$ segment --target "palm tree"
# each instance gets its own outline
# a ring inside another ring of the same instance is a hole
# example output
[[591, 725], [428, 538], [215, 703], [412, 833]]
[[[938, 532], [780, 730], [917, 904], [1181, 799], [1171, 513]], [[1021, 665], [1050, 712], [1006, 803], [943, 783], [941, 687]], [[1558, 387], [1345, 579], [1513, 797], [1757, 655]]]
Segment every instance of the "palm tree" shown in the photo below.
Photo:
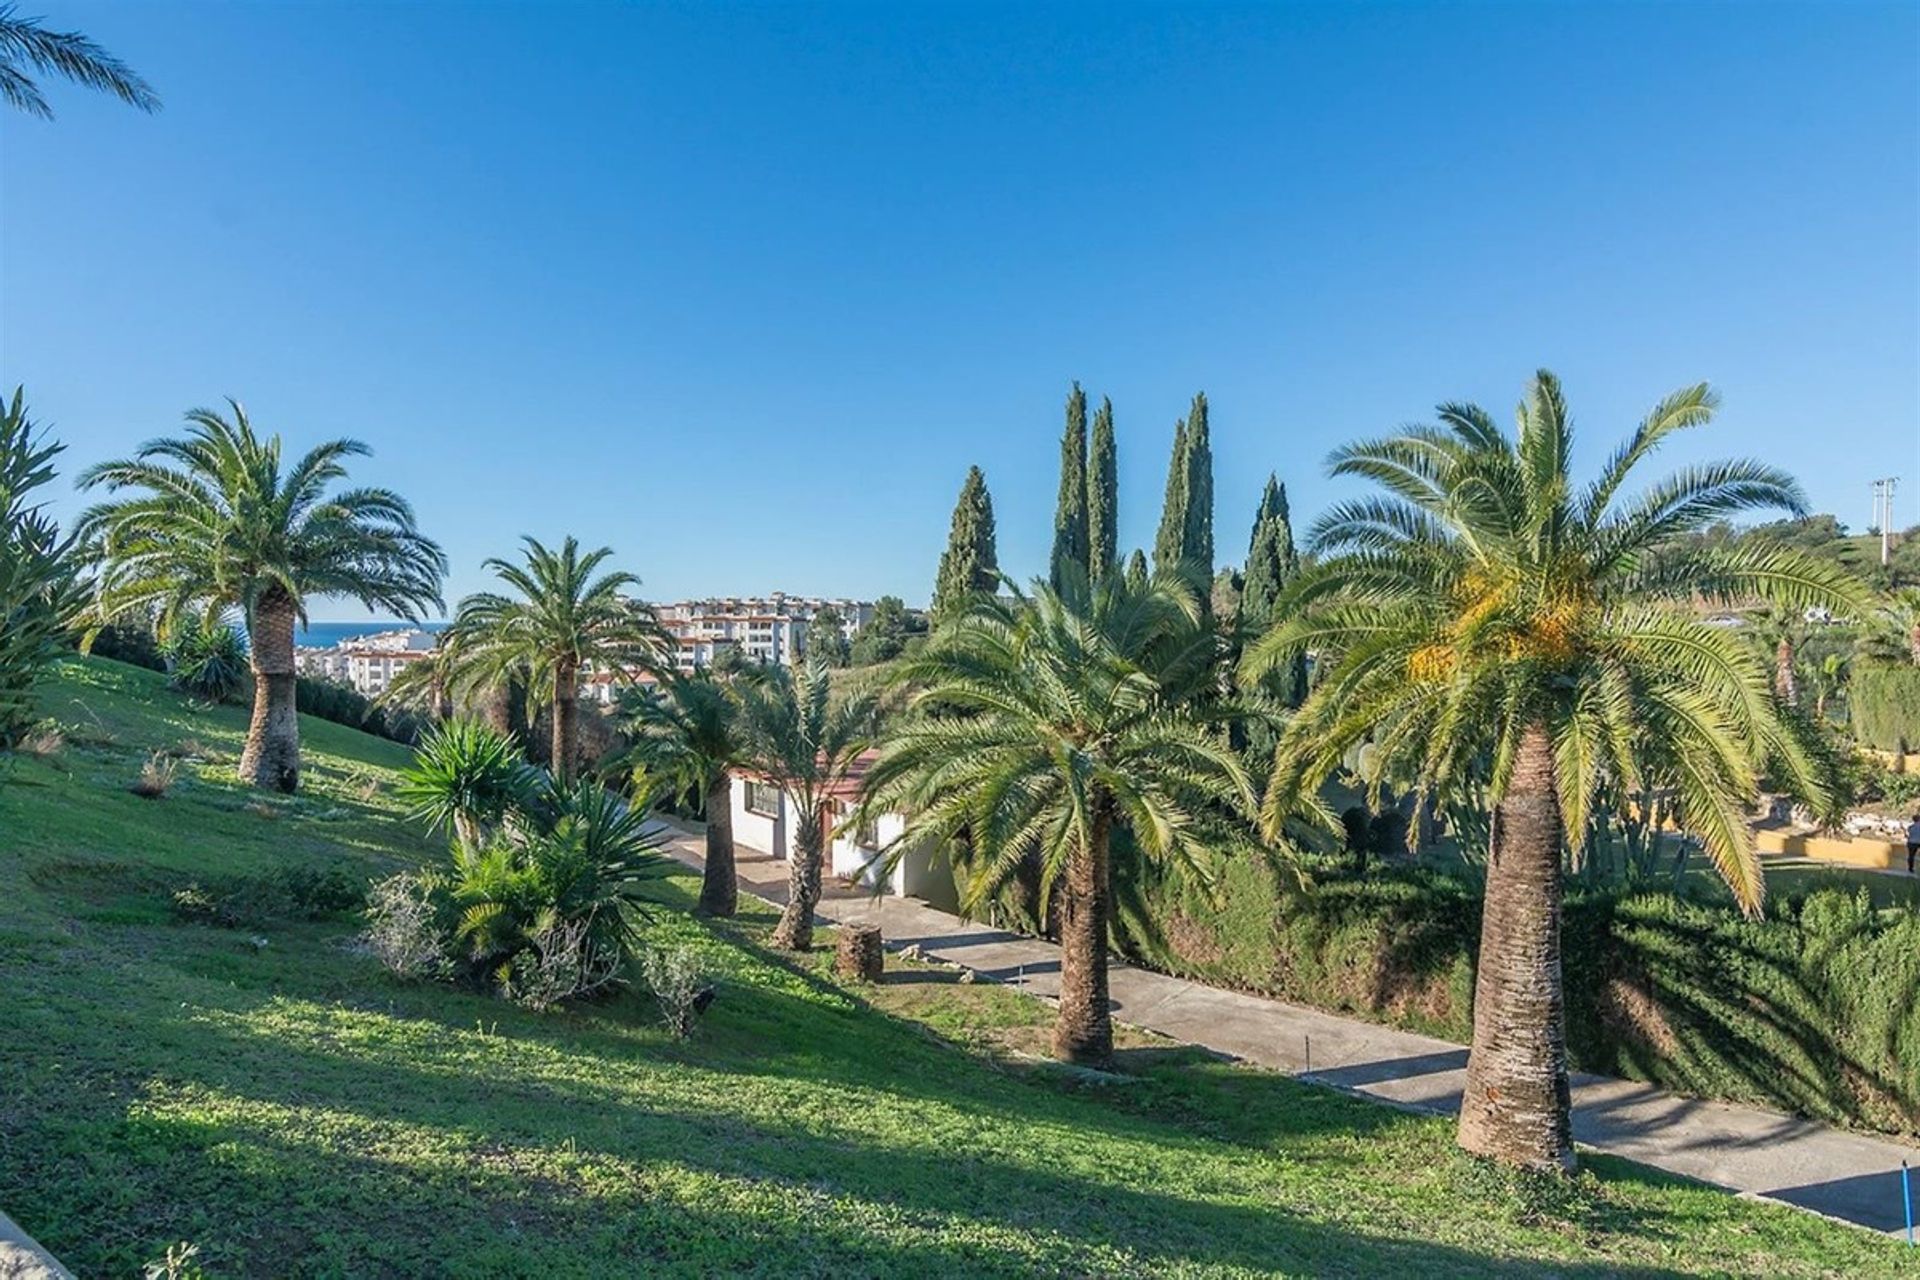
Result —
[[209, 624], [234, 607], [244, 616], [255, 683], [254, 711], [240, 765], [241, 778], [256, 785], [291, 792], [298, 786], [299, 753], [294, 636], [313, 596], [351, 598], [371, 609], [411, 618], [430, 605], [438, 608], [446, 560], [439, 547], [417, 531], [411, 506], [392, 490], [363, 487], [328, 493], [347, 474], [346, 459], [369, 455], [367, 446], [350, 438], [326, 441], [283, 470], [281, 439], [258, 437], [240, 403], [230, 400], [231, 418], [205, 408], [188, 412], [185, 437], [151, 440], [131, 459], [102, 463], [83, 473], [80, 487], [142, 492], [94, 506], [82, 517], [81, 532], [101, 557], [96, 604], [101, 621], [153, 607], [165, 632], [193, 613]]
[[1840, 568], [1789, 548], [1759, 544], [1719, 551], [1683, 538], [1709, 522], [1755, 508], [1805, 509], [1792, 477], [1753, 461], [1729, 461], [1686, 468], [1628, 499], [1621, 495], [1633, 472], [1671, 433], [1708, 422], [1717, 402], [1704, 383], [1664, 399], [1584, 488], [1568, 473], [1573, 436], [1558, 380], [1542, 370], [1520, 407], [1516, 440], [1473, 405], [1442, 405], [1441, 423], [1336, 451], [1332, 473], [1371, 480], [1387, 494], [1340, 503], [1317, 524], [1311, 542], [1322, 558], [1283, 592], [1276, 627], [1247, 654], [1242, 676], [1256, 679], [1311, 647], [1323, 675], [1281, 736], [1262, 814], [1269, 828], [1292, 801], [1334, 772], [1347, 749], [1370, 738], [1383, 774], [1413, 779], [1422, 803], [1486, 789], [1493, 821], [1474, 1006], [1474, 1035], [1458, 1138], [1467, 1151], [1534, 1168], [1572, 1169], [1559, 930], [1562, 838], [1577, 847], [1602, 784], [1625, 796], [1670, 788], [1679, 825], [1698, 839], [1746, 912], [1759, 911], [1765, 888], [1744, 812], [1766, 770], [1827, 812], [1838, 800], [1833, 765], [1804, 721], [1773, 694], [1768, 660], [1744, 640], [1698, 620], [1697, 601], [1852, 606], [1861, 590]]
[[789, 898], [771, 939], [776, 947], [803, 952], [811, 948], [814, 909], [821, 895], [822, 860], [829, 834], [828, 804], [850, 779], [863, 753], [871, 746], [878, 721], [878, 703], [871, 692], [851, 693], [838, 701], [832, 697], [830, 670], [823, 655], [815, 654], [800, 668], [773, 667], [739, 688], [739, 715], [750, 766], [781, 790], [794, 814], [789, 856]]
[[1244, 768], [1219, 727], [1196, 712], [1193, 671], [1210, 667], [1214, 643], [1190, 584], [1171, 574], [1143, 586], [1111, 573], [1093, 587], [1071, 574], [1060, 592], [1036, 582], [1032, 596], [986, 599], [941, 629], [900, 674], [914, 691], [910, 711], [888, 734], [867, 780], [867, 809], [905, 814], [905, 830], [886, 850], [890, 858], [933, 843], [963, 842], [978, 869], [968, 879], [963, 907], [975, 911], [1013, 877], [1037, 849], [1043, 901], [1058, 891], [1063, 975], [1052, 1049], [1063, 1061], [1104, 1064], [1113, 1052], [1106, 957], [1112, 904], [1111, 841], [1116, 824], [1125, 823], [1144, 856], [1185, 866], [1204, 876], [1213, 852], [1249, 835], [1254, 799]]
[[697, 789], [702, 797], [706, 821], [704, 874], [698, 910], [714, 916], [733, 916], [737, 910], [738, 890], [731, 817], [731, 771], [749, 761], [749, 747], [737, 697], [726, 682], [709, 671], [698, 671], [690, 675], [666, 674], [657, 692], [631, 706], [626, 727], [637, 742], [628, 760], [637, 773], [668, 783], [678, 791]]
[[16, 17], [15, 5], [0, 5], [0, 96], [17, 109], [50, 120], [54, 113], [28, 70], [58, 75], [86, 87], [110, 93], [137, 108], [151, 113], [161, 106], [157, 94], [137, 73], [84, 35], [76, 32], [55, 32], [44, 29], [41, 19]]
[[529, 699], [552, 707], [551, 766], [556, 779], [570, 778], [575, 764], [579, 682], [590, 669], [600, 668], [626, 678], [661, 665], [669, 650], [667, 637], [649, 607], [623, 594], [640, 583], [635, 575], [617, 571], [594, 575], [613, 552], [606, 546], [582, 555], [577, 540], [569, 535], [556, 552], [532, 537], [525, 537], [524, 565], [492, 557], [484, 563], [516, 594], [478, 593], [461, 600], [451, 634], [462, 669], [462, 682], [469, 688], [506, 685], [518, 676], [526, 679]]

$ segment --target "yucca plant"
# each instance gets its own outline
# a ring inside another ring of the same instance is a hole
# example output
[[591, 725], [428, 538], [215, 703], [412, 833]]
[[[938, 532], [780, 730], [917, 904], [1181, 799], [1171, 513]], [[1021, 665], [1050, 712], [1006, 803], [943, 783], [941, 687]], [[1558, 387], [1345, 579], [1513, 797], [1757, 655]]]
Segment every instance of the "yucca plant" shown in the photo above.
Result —
[[246, 685], [248, 660], [246, 642], [234, 627], [223, 624], [206, 625], [193, 617], [181, 621], [163, 643], [162, 653], [169, 666], [169, 683], [190, 697], [211, 703], [227, 702], [239, 695]]
[[1446, 805], [1483, 787], [1492, 816], [1471, 1052], [1458, 1137], [1468, 1151], [1535, 1168], [1572, 1169], [1560, 947], [1563, 842], [1579, 843], [1603, 785], [1624, 796], [1670, 791], [1679, 827], [1695, 836], [1745, 912], [1759, 912], [1765, 888], [1745, 813], [1765, 773], [1829, 814], [1841, 799], [1834, 763], [1809, 725], [1774, 694], [1772, 664], [1744, 639], [1701, 621], [1698, 604], [1859, 607], [1864, 590], [1840, 568], [1789, 548], [1755, 543], [1719, 551], [1686, 536], [1714, 521], [1757, 508], [1805, 509], [1793, 478], [1756, 461], [1691, 466], [1628, 496], [1635, 469], [1673, 433], [1707, 423], [1717, 402], [1704, 383], [1665, 398], [1584, 486], [1571, 475], [1572, 423], [1557, 379], [1542, 370], [1523, 398], [1514, 437], [1474, 405], [1442, 405], [1439, 424], [1337, 450], [1332, 473], [1371, 481], [1385, 493], [1336, 505], [1311, 534], [1318, 560], [1287, 587], [1275, 610], [1281, 622], [1249, 651], [1241, 674], [1251, 682], [1313, 650], [1319, 679], [1280, 737], [1262, 813], [1269, 831], [1300, 797], [1318, 788], [1357, 742], [1372, 741], [1382, 777], [1402, 778]]
[[1084, 575], [1067, 574], [1061, 591], [1037, 582], [1031, 594], [976, 601], [970, 611], [943, 626], [898, 675], [913, 699], [909, 713], [889, 728], [866, 780], [865, 810], [904, 814], [905, 831], [882, 852], [891, 860], [928, 845], [961, 850], [967, 863], [966, 909], [976, 911], [1038, 854], [1042, 907], [1056, 894], [1063, 970], [1052, 1048], [1062, 1060], [1099, 1065], [1113, 1053], [1107, 952], [1113, 902], [1111, 859], [1115, 828], [1125, 823], [1142, 855], [1206, 877], [1220, 851], [1248, 844], [1255, 796], [1238, 755], [1225, 740], [1221, 701], [1194, 696], [1194, 670], [1204, 668], [1214, 643], [1190, 584], [1172, 573], [1145, 584], [1114, 573], [1089, 588]]
[[667, 875], [672, 867], [645, 805], [635, 805], [592, 782], [548, 789], [533, 816], [509, 822], [485, 844], [456, 846], [447, 889], [457, 917], [453, 935], [476, 972], [499, 983], [509, 980], [515, 959], [544, 939], [571, 931], [597, 965], [626, 960], [634, 953], [636, 917], [646, 914], [645, 886]]
[[531, 810], [541, 789], [538, 771], [526, 762], [512, 739], [477, 721], [452, 720], [431, 727], [416, 746], [414, 763], [404, 774], [396, 794], [409, 806], [410, 816], [427, 824], [430, 830], [450, 826], [457, 842], [462, 848], [478, 848], [510, 815]]

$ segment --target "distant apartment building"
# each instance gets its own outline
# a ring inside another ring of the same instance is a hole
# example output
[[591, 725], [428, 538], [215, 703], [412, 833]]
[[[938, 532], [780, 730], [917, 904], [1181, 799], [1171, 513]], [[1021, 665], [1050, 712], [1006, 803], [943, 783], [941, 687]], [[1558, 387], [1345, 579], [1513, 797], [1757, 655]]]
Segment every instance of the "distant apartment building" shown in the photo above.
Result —
[[438, 641], [435, 633], [422, 629], [408, 628], [355, 637], [330, 648], [300, 648], [296, 650], [296, 667], [300, 674], [347, 684], [370, 699], [384, 693], [398, 673], [411, 663], [428, 658]]
[[657, 616], [676, 642], [676, 666], [683, 672], [710, 665], [723, 651], [734, 650], [755, 661], [788, 666], [805, 657], [805, 636], [808, 625], [819, 611], [830, 606], [839, 614], [849, 640], [873, 617], [873, 602], [796, 596], [776, 592], [768, 596], [707, 598], [677, 602], [657, 607]]

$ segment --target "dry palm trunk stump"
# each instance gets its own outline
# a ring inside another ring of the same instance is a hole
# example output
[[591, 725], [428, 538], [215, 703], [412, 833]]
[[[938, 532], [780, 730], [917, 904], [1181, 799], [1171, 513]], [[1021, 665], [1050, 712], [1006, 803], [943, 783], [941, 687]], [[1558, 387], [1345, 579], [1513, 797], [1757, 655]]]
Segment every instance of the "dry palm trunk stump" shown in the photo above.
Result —
[[876, 983], [883, 979], [884, 961], [882, 931], [877, 925], [856, 924], [843, 926], [839, 933], [835, 964], [836, 972], [843, 978]]

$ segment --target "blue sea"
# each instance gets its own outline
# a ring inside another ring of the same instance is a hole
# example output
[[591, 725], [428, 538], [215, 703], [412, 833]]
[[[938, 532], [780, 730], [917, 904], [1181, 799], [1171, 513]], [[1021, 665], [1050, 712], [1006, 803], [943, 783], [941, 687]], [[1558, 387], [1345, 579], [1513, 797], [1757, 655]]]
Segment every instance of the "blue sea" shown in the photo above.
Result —
[[398, 620], [366, 622], [313, 622], [296, 633], [296, 644], [301, 647], [330, 648], [343, 642], [367, 635], [404, 628], [417, 628], [433, 631], [443, 630], [448, 624], [444, 621], [432, 621], [421, 623], [411, 623]]

